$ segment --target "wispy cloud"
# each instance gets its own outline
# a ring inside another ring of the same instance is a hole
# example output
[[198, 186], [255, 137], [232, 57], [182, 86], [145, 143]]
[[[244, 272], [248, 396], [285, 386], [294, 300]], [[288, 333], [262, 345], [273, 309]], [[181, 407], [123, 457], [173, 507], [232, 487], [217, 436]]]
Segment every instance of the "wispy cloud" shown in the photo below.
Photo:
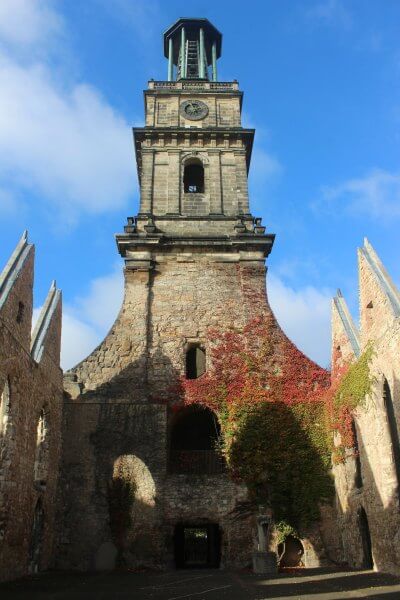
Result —
[[[61, 70], [52, 70], [46, 58], [52, 51], [54, 39], [64, 31], [64, 25], [52, 2], [29, 0], [3, 0], [0, 4], [0, 185], [3, 190], [33, 192], [67, 220], [73, 222], [83, 213], [100, 213], [113, 210], [124, 205], [134, 189], [134, 171], [132, 167], [130, 129], [122, 115], [118, 114], [97, 89], [87, 83], [76, 83], [64, 80], [60, 74]], [[28, 47], [30, 59], [25, 55], [21, 59], [21, 52]], [[34, 50], [40, 48], [40, 59]]]
[[352, 17], [348, 9], [344, 4], [342, 0], [321, 0], [312, 5], [306, 12], [306, 17], [308, 21], [314, 24], [333, 26], [339, 26], [347, 29], [352, 26]]
[[375, 169], [362, 178], [351, 179], [336, 186], [324, 186], [321, 191], [321, 198], [312, 205], [318, 210], [334, 212], [340, 211], [348, 214], [389, 221], [400, 217], [400, 174], [390, 172], [380, 169]]

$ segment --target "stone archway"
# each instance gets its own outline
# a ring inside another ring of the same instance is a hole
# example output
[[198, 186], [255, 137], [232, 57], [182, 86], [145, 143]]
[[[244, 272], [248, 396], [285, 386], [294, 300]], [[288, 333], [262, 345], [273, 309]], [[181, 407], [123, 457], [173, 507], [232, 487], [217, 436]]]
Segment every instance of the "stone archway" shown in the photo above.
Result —
[[278, 547], [278, 553], [280, 557], [279, 565], [281, 568], [290, 567], [304, 567], [304, 549], [303, 545], [299, 539], [291, 535], [289, 535]]

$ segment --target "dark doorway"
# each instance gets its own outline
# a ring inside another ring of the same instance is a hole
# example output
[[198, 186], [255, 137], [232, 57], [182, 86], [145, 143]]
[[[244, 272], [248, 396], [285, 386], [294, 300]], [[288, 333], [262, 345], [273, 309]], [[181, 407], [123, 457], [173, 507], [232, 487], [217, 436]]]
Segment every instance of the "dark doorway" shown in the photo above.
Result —
[[33, 521], [31, 542], [30, 549], [30, 571], [33, 573], [39, 572], [40, 568], [41, 550], [43, 537], [44, 513], [42, 503], [40, 498], [36, 504]]
[[175, 563], [177, 568], [218, 568], [220, 564], [220, 532], [218, 524], [198, 525], [194, 524], [187, 525], [183, 524], [179, 524], [175, 526], [174, 543]]
[[204, 193], [204, 169], [202, 163], [198, 160], [192, 160], [194, 161], [185, 165], [184, 172], [184, 193]]
[[278, 545], [278, 554], [280, 557], [279, 566], [283, 568], [286, 567], [303, 567], [304, 565], [303, 559], [304, 551], [303, 545], [299, 539], [293, 536], [289, 535], [285, 540], [285, 541]]
[[371, 539], [367, 516], [365, 511], [363, 507], [361, 507], [358, 514], [358, 519], [359, 529], [361, 537], [363, 554], [363, 560], [362, 567], [366, 569], [373, 569], [374, 564], [373, 560]]
[[205, 351], [199, 346], [192, 346], [187, 350], [186, 357], [186, 379], [196, 379], [205, 373], [206, 369], [206, 358]]

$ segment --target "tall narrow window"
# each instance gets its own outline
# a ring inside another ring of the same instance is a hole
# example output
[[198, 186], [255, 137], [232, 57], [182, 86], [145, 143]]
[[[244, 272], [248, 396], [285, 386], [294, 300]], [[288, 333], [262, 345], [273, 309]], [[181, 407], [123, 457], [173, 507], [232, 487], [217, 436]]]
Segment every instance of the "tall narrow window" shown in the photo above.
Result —
[[390, 387], [385, 377], [383, 387], [383, 399], [386, 411], [390, 436], [391, 440], [393, 457], [396, 471], [398, 486], [400, 483], [400, 446], [398, 429], [395, 414]]
[[10, 386], [9, 379], [7, 379], [4, 386], [1, 396], [0, 403], [0, 441], [6, 435], [9, 422], [10, 410]]
[[186, 379], [196, 379], [202, 375], [203, 375], [206, 369], [206, 357], [205, 352], [200, 346], [196, 345], [197, 346], [192, 346], [187, 350], [186, 357]]
[[357, 489], [361, 488], [363, 484], [362, 475], [360, 454], [357, 430], [356, 425], [354, 419], [353, 419], [351, 424], [353, 437], [353, 444], [355, 463], [355, 469], [354, 484]]
[[45, 409], [42, 409], [40, 413], [37, 428], [37, 433], [36, 448], [34, 470], [34, 481], [36, 486], [42, 489], [46, 487], [48, 471], [49, 453], [49, 430], [48, 417]]
[[200, 160], [194, 159], [186, 164], [184, 170], [184, 193], [204, 193], [204, 168]]

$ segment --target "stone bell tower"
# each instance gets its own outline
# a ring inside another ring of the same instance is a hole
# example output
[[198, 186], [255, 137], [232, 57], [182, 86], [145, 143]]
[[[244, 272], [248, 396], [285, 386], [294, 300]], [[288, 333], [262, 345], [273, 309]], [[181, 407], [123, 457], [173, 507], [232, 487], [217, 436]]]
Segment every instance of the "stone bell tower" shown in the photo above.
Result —
[[[208, 329], [217, 326], [222, 329], [242, 326], [261, 312], [269, 312], [265, 284], [265, 262], [275, 239], [250, 212], [247, 179], [255, 130], [241, 127], [242, 94], [236, 81], [218, 81], [217, 62], [221, 55], [222, 35], [207, 19], [180, 19], [164, 33], [164, 51], [168, 61], [168, 80], [151, 80], [145, 93], [145, 126], [133, 130], [140, 189], [139, 215], [129, 218], [123, 233], [116, 235], [118, 251], [124, 260], [125, 294], [120, 313], [106, 338], [88, 357], [64, 376], [66, 393], [63, 468], [61, 487], [62, 538], [58, 566], [87, 568], [102, 564], [115, 547], [127, 566], [182, 566], [190, 552], [185, 545], [194, 531], [203, 545], [203, 566], [246, 566], [250, 563], [257, 523], [253, 514], [236, 521], [232, 516], [247, 499], [247, 487], [231, 480], [214, 449], [219, 425], [210, 411], [180, 408], [174, 390], [180, 377], [197, 378], [210, 367]], [[109, 489], [116, 477], [134, 485], [135, 499], [124, 522], [124, 531], [115, 531]], [[272, 326], [283, 336], [270, 311]]]
[[221, 56], [222, 35], [207, 19], [191, 19], [181, 18], [164, 33], [164, 50], [168, 60], [168, 81], [150, 81], [145, 94], [145, 127], [133, 129], [140, 188], [140, 210], [137, 217], [128, 219], [124, 235], [117, 236], [118, 248], [128, 268], [137, 268], [141, 265], [154, 266], [155, 251], [181, 252], [185, 249], [230, 253], [230, 260], [246, 260], [247, 252], [257, 252], [261, 261], [268, 255], [273, 243], [273, 235], [265, 235], [265, 228], [250, 214], [247, 179], [255, 130], [242, 128], [241, 111], [243, 95], [236, 82], [219, 82], [217, 76], [217, 59]]

